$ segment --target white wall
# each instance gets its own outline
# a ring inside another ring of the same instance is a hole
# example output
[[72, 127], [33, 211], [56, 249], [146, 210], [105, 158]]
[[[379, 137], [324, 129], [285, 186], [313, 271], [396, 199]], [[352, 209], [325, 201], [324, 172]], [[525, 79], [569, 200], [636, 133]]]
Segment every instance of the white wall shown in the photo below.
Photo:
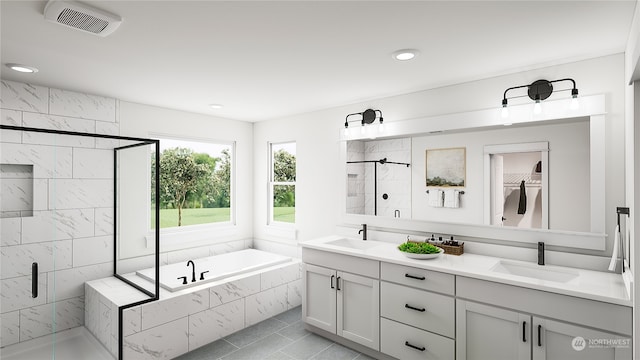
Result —
[[[341, 216], [344, 212], [336, 196], [342, 192], [345, 182], [339, 154], [339, 136], [346, 114], [357, 112], [370, 108], [383, 110], [385, 123], [401, 120], [499, 107], [505, 88], [526, 84], [542, 78], [550, 80], [568, 77], [575, 79], [581, 95], [605, 94], [607, 103], [606, 130], [606, 227], [611, 230], [615, 224], [615, 208], [624, 202], [624, 54], [617, 54], [584, 61], [544, 68], [441, 88], [392, 97], [373, 100], [316, 112], [256, 123], [254, 132], [255, 176], [254, 191], [255, 237], [267, 239], [275, 237], [268, 232], [266, 224], [267, 188], [266, 184], [267, 164], [267, 141], [297, 140], [298, 175], [296, 221], [298, 240], [305, 240], [334, 233], [337, 225], [342, 223]], [[550, 99], [567, 98], [567, 92], [555, 92]], [[605, 254], [611, 251], [610, 239]]]
[[[161, 233], [161, 252], [183, 248], [208, 245], [223, 241], [243, 239], [250, 239], [253, 235], [253, 123], [236, 121], [198, 114], [121, 101], [120, 109], [121, 135], [148, 138], [161, 138], [162, 136], [195, 140], [216, 141], [228, 143], [235, 141], [235, 161], [232, 165], [235, 178], [235, 186], [232, 190], [235, 213], [235, 227], [221, 231], [215, 231], [207, 230], [190, 232], [178, 237], [186, 242], [194, 241], [183, 245], [169, 245], [166, 240], [170, 237]], [[142, 253], [146, 252], [146, 247], [143, 239], [138, 237], [137, 249]], [[139, 213], [140, 221], [146, 221], [146, 211]]]

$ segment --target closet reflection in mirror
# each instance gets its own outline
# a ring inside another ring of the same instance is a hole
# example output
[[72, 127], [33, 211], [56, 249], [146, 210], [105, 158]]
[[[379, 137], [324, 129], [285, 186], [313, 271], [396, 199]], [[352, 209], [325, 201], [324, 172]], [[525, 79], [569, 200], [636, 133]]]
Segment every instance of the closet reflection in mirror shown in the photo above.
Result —
[[350, 214], [373, 215], [400, 218], [411, 218], [411, 138], [400, 138], [396, 139], [349, 141], [347, 147], [347, 191], [346, 212]]
[[[489, 152], [491, 173], [491, 201], [490, 205], [491, 217], [491, 225], [544, 229], [548, 229], [548, 201], [547, 197], [548, 175], [547, 167], [542, 165], [548, 161], [548, 142], [536, 144], [518, 144], [488, 147], [494, 152]], [[535, 149], [541, 151], [526, 151]]]

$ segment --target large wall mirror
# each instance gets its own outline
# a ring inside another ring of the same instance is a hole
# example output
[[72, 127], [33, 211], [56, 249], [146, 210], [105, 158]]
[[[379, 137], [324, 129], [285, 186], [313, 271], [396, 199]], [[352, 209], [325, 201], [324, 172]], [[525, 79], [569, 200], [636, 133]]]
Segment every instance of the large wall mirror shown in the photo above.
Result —
[[[545, 118], [524, 117], [522, 122], [515, 121], [507, 126], [496, 123], [495, 114], [481, 111], [463, 114], [470, 117], [485, 117], [485, 124], [467, 121], [462, 118], [449, 124], [453, 129], [426, 131], [418, 128], [411, 134], [411, 126], [401, 125], [395, 137], [372, 139], [345, 139], [345, 210], [348, 219], [372, 223], [393, 224], [392, 220], [410, 220], [414, 223], [454, 224], [470, 234], [483, 232], [493, 234], [530, 234], [521, 238], [545, 237], [549, 234], [558, 234], [576, 237], [572, 246], [603, 250], [605, 237], [604, 192], [604, 116], [599, 114], [600, 108], [591, 107], [581, 113], [568, 114], [558, 103], [558, 112], [548, 111]], [[459, 157], [443, 157], [442, 164], [431, 165], [427, 160], [428, 153], [442, 150], [464, 154], [463, 181], [427, 180], [429, 166], [460, 168]], [[450, 193], [455, 197], [455, 202], [433, 202], [441, 195], [445, 200]], [[591, 101], [604, 104], [604, 98], [594, 97]], [[502, 235], [506, 239], [513, 235]]]

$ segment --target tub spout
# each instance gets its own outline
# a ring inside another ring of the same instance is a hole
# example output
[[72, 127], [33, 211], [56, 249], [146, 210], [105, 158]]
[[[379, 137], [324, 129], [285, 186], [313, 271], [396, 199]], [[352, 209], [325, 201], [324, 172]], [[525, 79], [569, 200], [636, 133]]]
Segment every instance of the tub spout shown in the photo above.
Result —
[[196, 280], [195, 269], [195, 265], [193, 261], [191, 260], [190, 259], [187, 263], [187, 268], [190, 264], [192, 267], [192, 278], [191, 282], [195, 282]]

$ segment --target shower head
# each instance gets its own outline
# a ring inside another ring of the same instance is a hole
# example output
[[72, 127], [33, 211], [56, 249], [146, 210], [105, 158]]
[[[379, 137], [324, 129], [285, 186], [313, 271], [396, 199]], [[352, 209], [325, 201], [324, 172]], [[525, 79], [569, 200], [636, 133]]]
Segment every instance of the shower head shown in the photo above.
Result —
[[387, 162], [387, 158], [383, 158], [379, 160], [380, 165], [381, 164], [385, 164]]

